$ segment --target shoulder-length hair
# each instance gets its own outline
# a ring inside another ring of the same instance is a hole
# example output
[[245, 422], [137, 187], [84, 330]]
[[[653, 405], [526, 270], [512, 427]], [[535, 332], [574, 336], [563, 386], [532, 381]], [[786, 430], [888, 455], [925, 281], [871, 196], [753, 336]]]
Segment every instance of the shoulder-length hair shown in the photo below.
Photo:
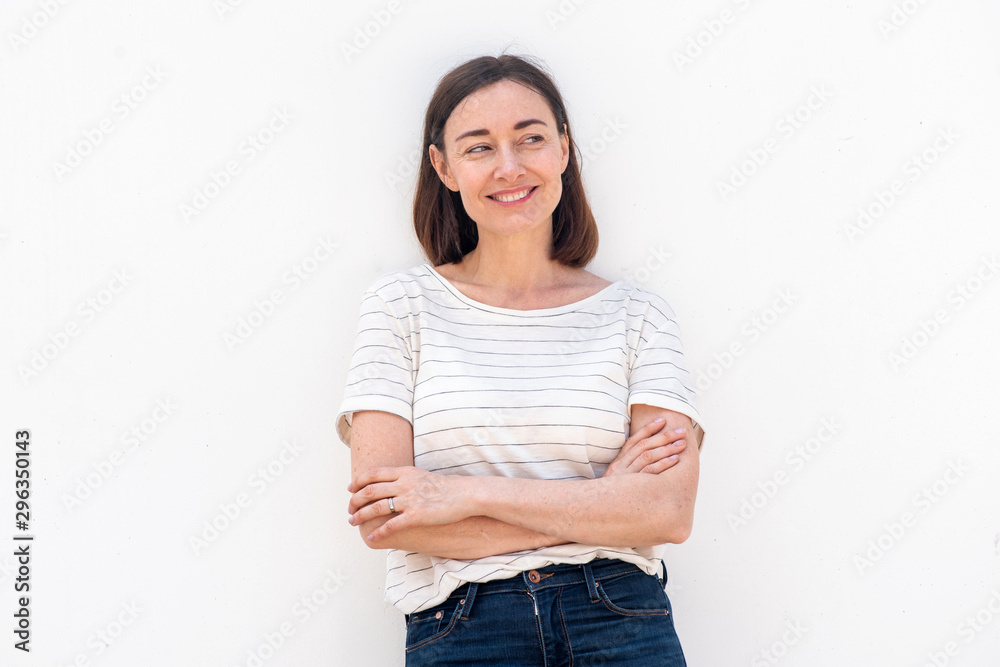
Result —
[[570, 147], [568, 164], [562, 175], [562, 196], [553, 213], [553, 237], [550, 258], [568, 266], [582, 267], [587, 265], [596, 253], [598, 242], [597, 225], [584, 191], [575, 144], [563, 100], [552, 79], [542, 68], [523, 57], [505, 54], [497, 57], [483, 56], [470, 60], [448, 72], [439, 82], [426, 110], [423, 133], [422, 152], [413, 207], [414, 228], [418, 239], [428, 257], [434, 265], [458, 262], [478, 245], [478, 229], [462, 204], [460, 193], [449, 190], [437, 175], [429, 156], [429, 147], [433, 144], [444, 154], [444, 125], [457, 105], [469, 95], [484, 87], [505, 80], [513, 80], [530, 88], [545, 98], [556, 121], [560, 136], [568, 134]]

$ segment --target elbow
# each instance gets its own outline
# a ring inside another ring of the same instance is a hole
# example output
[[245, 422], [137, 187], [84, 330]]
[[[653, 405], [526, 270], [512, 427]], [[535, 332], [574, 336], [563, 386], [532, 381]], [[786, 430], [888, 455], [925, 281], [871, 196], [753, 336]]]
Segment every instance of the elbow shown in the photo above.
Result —
[[681, 544], [689, 538], [693, 529], [695, 509], [695, 495], [693, 487], [690, 492], [677, 494], [666, 494], [657, 505], [657, 515], [659, 519], [657, 529], [658, 536], [662, 541], [658, 544]]
[[653, 545], [670, 544], [680, 544], [684, 542], [690, 537], [691, 531], [691, 525], [685, 526], [673, 526], [667, 527], [657, 533], [653, 541]]
[[689, 516], [686, 512], [681, 514], [673, 516], [667, 520], [661, 522], [655, 536], [658, 541], [654, 544], [680, 544], [686, 541], [691, 535], [693, 528], [693, 516]]
[[692, 523], [688, 522], [682, 525], [676, 526], [669, 532], [664, 543], [679, 544], [684, 543], [690, 536], [693, 528]]

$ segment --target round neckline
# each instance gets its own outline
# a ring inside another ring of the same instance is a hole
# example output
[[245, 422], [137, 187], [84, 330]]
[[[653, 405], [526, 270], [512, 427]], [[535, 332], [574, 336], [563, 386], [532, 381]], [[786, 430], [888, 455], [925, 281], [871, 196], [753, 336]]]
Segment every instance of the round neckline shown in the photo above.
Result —
[[552, 315], [574, 310], [593, 301], [597, 300], [611, 290], [620, 286], [622, 281], [616, 281], [606, 286], [599, 291], [583, 299], [567, 304], [548, 308], [524, 310], [499, 307], [483, 303], [473, 299], [464, 294], [430, 264], [425, 262], [423, 266], [433, 275], [457, 298], [468, 305], [495, 313], [515, 315]]

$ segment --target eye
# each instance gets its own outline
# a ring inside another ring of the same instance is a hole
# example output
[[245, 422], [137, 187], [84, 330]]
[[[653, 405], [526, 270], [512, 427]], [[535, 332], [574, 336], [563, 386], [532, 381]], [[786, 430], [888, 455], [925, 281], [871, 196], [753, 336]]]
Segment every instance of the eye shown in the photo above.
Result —
[[479, 150], [480, 149], [488, 149], [489, 147], [485, 145], [477, 145], [472, 147], [466, 151], [467, 154], [472, 153], [477, 153], [484, 152]]
[[544, 141], [544, 137], [540, 135], [532, 135], [528, 137], [527, 137], [525, 141], [527, 142], [536, 143]]

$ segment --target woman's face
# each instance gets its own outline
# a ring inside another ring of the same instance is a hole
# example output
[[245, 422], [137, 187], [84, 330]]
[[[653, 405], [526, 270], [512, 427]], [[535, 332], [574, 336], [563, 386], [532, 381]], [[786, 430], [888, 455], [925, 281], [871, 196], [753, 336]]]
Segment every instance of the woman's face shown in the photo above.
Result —
[[534, 91], [514, 81], [504, 80], [478, 90], [458, 104], [444, 125], [444, 154], [434, 146], [430, 147], [431, 160], [445, 185], [453, 191], [460, 192], [465, 209], [478, 226], [480, 237], [487, 233], [513, 235], [543, 226], [551, 230], [552, 214], [562, 195], [561, 175], [568, 165], [569, 153], [568, 136], [559, 134], [555, 119], [545, 99]]

